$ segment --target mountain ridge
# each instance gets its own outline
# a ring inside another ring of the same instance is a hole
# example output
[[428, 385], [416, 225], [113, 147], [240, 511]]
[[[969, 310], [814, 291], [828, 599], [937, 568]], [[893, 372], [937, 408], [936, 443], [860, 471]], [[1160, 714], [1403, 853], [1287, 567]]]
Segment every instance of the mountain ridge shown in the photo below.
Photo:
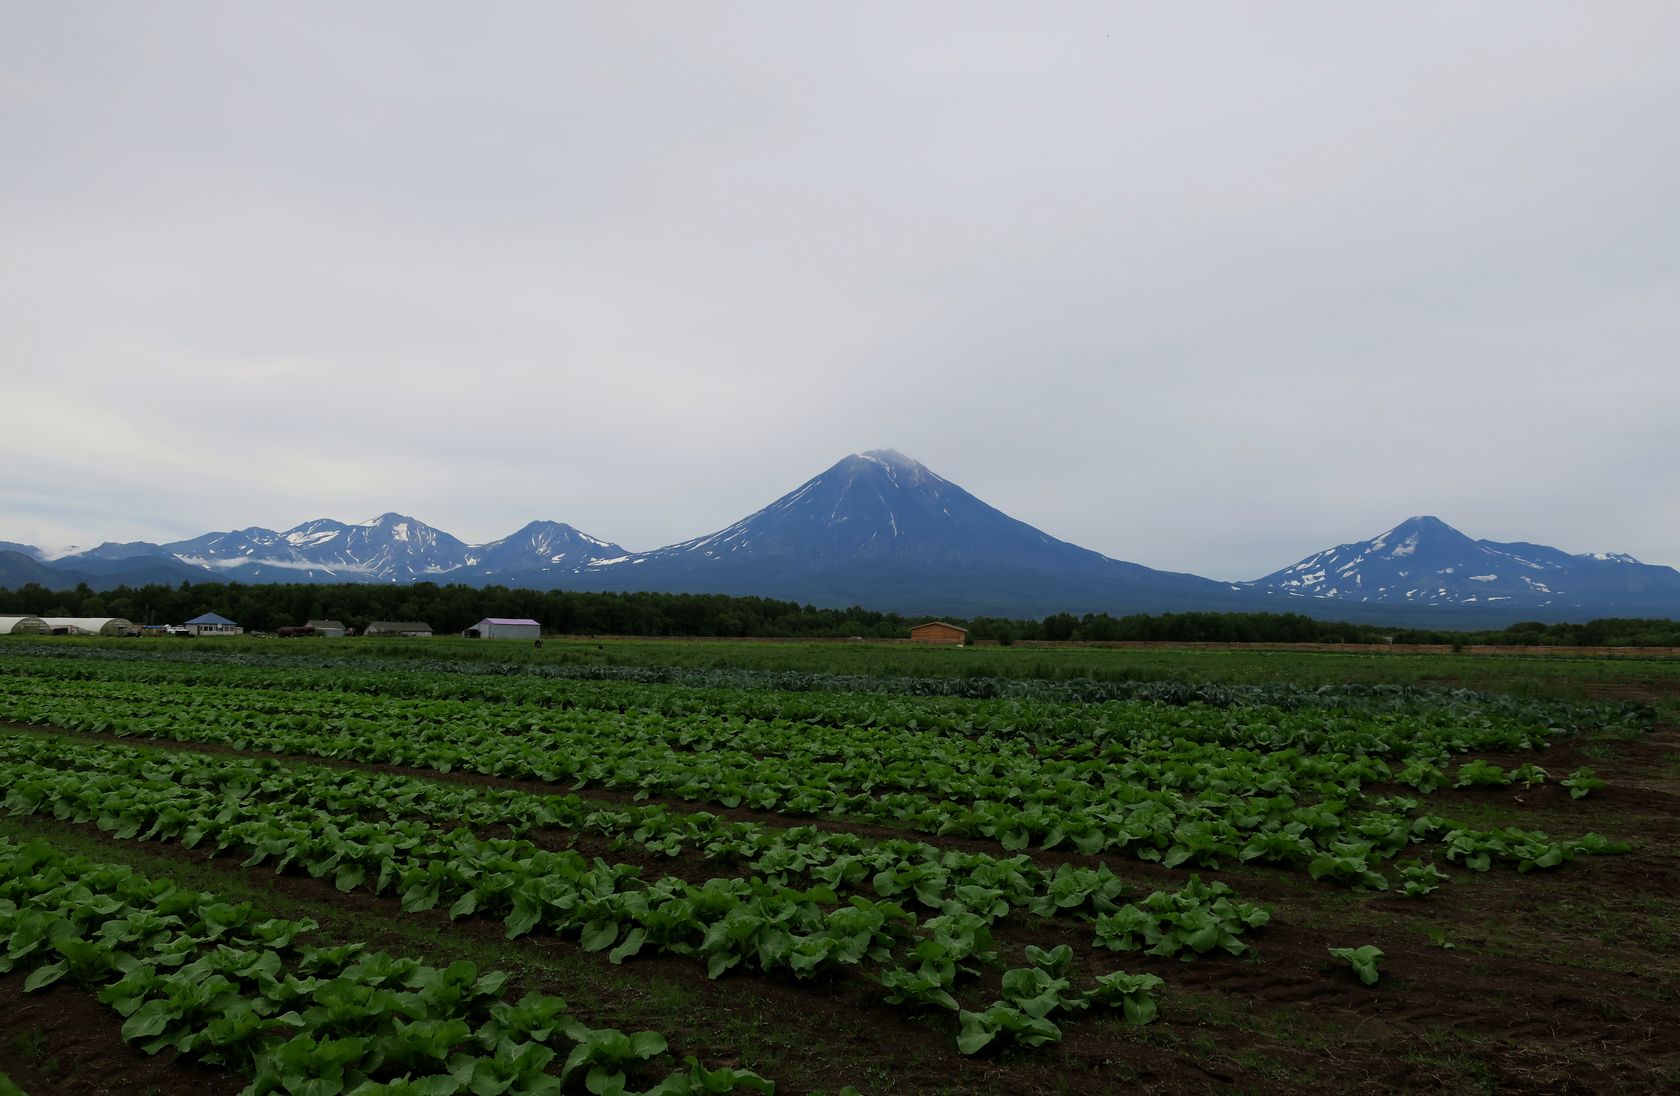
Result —
[[855, 452], [756, 511], [711, 533], [639, 553], [557, 521], [533, 520], [507, 536], [475, 545], [395, 510], [354, 524], [320, 517], [281, 531], [253, 525], [166, 543], [112, 542], [55, 557], [29, 545], [0, 541], [0, 586], [73, 580], [105, 587], [151, 581], [414, 583], [424, 581], [579, 590], [650, 590], [768, 596], [815, 604], [959, 615], [1042, 616], [1053, 612], [1290, 611], [1368, 619], [1405, 614], [1645, 615], [1680, 612], [1680, 572], [1615, 553], [1572, 554], [1540, 544], [1475, 540], [1431, 514], [1412, 517], [1375, 537], [1327, 548], [1251, 582], [1229, 582], [1142, 566], [1067, 542], [1010, 516], [895, 449]]
[[1670, 606], [1680, 605], [1680, 570], [1644, 563], [1625, 553], [1571, 553], [1528, 542], [1501, 542], [1472, 538], [1433, 515], [1415, 516], [1368, 540], [1349, 542], [1322, 550], [1246, 585], [1292, 599], [1311, 598], [1361, 604], [1480, 605], [1532, 609], [1597, 607], [1611, 615], [1618, 610], [1638, 610], [1656, 601]]
[[1101, 608], [1164, 611], [1171, 607], [1218, 608], [1230, 603], [1229, 584], [1121, 561], [1053, 537], [990, 506], [952, 482], [895, 450], [872, 450], [849, 455], [761, 509], [712, 533], [648, 552], [593, 563], [572, 579], [579, 589], [675, 589], [706, 593], [761, 594], [825, 604], [862, 604], [920, 612], [955, 611], [948, 607], [967, 604], [994, 614], [1032, 614], [1046, 604], [1064, 608], [1085, 601]]

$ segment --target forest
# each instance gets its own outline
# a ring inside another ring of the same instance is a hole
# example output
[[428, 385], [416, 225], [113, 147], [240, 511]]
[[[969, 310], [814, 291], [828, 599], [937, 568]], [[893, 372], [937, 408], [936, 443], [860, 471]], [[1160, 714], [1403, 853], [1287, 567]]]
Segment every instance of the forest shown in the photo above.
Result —
[[[573, 592], [419, 583], [412, 586], [185, 583], [95, 591], [85, 585], [55, 591], [33, 584], [0, 592], [0, 614], [55, 616], [119, 616], [141, 624], [176, 624], [206, 612], [220, 613], [252, 632], [269, 632], [329, 617], [360, 631], [372, 620], [420, 620], [439, 634], [458, 633], [485, 617], [530, 617], [551, 634], [683, 637], [897, 639], [927, 618], [853, 608], [831, 609], [759, 597], [699, 594]], [[1396, 628], [1318, 620], [1299, 614], [1190, 612], [1153, 615], [1053, 614], [1041, 620], [945, 618], [970, 630], [971, 639], [1011, 644], [1017, 641], [1273, 642], [1296, 643], [1446, 643], [1466, 645], [1680, 646], [1680, 621], [1609, 618], [1580, 623], [1524, 622], [1499, 630], [1464, 631]]]

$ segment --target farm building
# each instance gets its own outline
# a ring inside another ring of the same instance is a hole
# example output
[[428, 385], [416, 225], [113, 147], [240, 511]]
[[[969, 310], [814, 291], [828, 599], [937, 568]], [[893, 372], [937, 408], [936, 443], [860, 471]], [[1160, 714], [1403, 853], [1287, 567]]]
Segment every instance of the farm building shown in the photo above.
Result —
[[496, 639], [500, 638], [519, 639], [537, 639], [541, 637], [541, 626], [538, 621], [527, 618], [486, 618], [465, 630], [463, 635], [468, 638]]
[[16, 635], [31, 634], [38, 635], [51, 634], [52, 630], [43, 619], [35, 616], [0, 616], [0, 635], [12, 634]]
[[341, 621], [330, 619], [323, 620], [308, 620], [305, 626], [314, 630], [315, 634], [330, 638], [340, 638], [346, 635], [346, 627]]
[[910, 638], [914, 641], [928, 643], [948, 643], [960, 645], [967, 644], [968, 630], [940, 621], [932, 621], [911, 628]]
[[54, 635], [123, 636], [137, 635], [140, 631], [131, 621], [121, 618], [76, 617], [49, 617], [41, 618]]
[[231, 636], [243, 634], [243, 628], [236, 623], [213, 612], [209, 612], [185, 622], [184, 626], [195, 636]]
[[363, 634], [370, 637], [392, 637], [430, 638], [433, 634], [430, 625], [420, 621], [371, 621]]

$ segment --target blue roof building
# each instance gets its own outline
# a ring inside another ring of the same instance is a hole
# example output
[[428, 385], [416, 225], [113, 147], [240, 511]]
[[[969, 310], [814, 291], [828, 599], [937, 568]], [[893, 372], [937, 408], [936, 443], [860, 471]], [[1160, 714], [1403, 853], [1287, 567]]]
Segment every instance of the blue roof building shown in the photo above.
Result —
[[242, 626], [216, 613], [208, 612], [186, 622], [184, 626], [196, 636], [215, 636], [238, 635], [243, 633]]

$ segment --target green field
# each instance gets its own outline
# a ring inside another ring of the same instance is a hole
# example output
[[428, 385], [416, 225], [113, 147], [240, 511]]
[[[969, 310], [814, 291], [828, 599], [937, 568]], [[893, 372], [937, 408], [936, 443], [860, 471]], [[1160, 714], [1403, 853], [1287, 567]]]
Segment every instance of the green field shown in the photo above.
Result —
[[1676, 879], [1680, 664], [1655, 660], [651, 641], [13, 641], [0, 643], [0, 1066], [30, 1093], [198, 1088], [227, 1092], [814, 1091], [1343, 1091], [1384, 1088], [1650, 1090], [1680, 1083], [1680, 883]]
[[826, 674], [885, 679], [919, 678], [1042, 681], [1081, 679], [1112, 682], [1161, 680], [1256, 685], [1288, 683], [1310, 688], [1354, 683], [1465, 688], [1525, 696], [1580, 700], [1612, 689], [1640, 689], [1660, 699], [1680, 690], [1680, 659], [1509, 655], [1298, 652], [1284, 650], [1099, 648], [1095, 647], [955, 647], [899, 643], [646, 639], [547, 639], [540, 648], [517, 642], [439, 638], [423, 640], [228, 639], [123, 641], [59, 638], [44, 646], [25, 637], [0, 637], [0, 656], [9, 649], [120, 651], [151, 658], [190, 658], [194, 661], [240, 661], [253, 658], [277, 665], [345, 666], [445, 665], [461, 671], [509, 669], [561, 672], [619, 669]]

